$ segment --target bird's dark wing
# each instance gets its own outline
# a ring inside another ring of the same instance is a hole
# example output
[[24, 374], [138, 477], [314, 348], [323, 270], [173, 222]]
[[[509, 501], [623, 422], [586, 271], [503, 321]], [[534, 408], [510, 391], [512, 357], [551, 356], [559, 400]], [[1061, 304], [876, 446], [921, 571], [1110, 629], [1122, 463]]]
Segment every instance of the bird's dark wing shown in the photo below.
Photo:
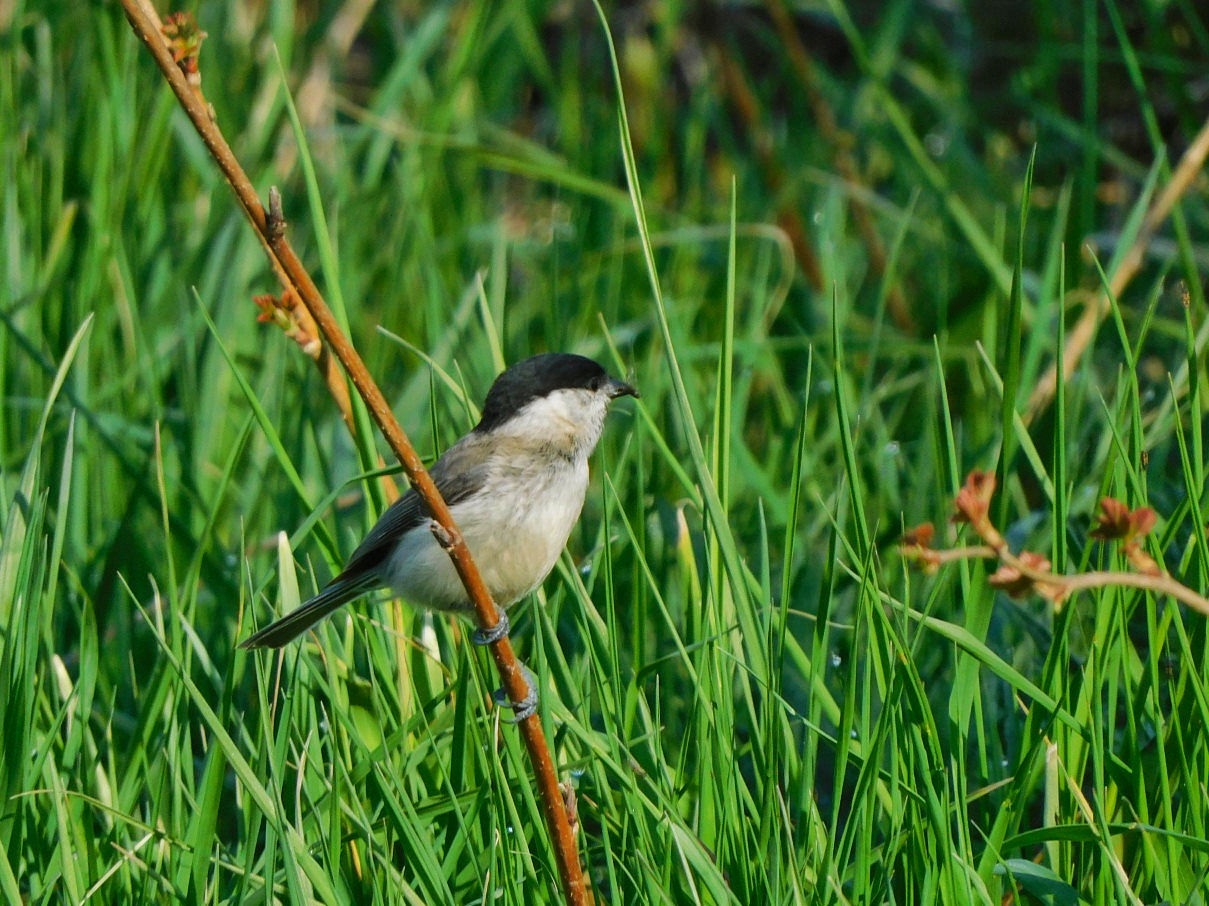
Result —
[[[421, 526], [430, 517], [415, 490], [410, 490], [389, 507], [355, 551], [344, 570], [317, 595], [241, 643], [240, 648], [281, 647], [349, 601], [382, 585], [377, 569], [390, 554], [398, 540], [408, 531]], [[482, 445], [487, 442], [479, 435], [471, 434], [449, 449], [433, 466], [430, 473], [447, 504], [452, 506], [482, 489], [490, 470], [490, 449]]]
[[[388, 558], [398, 540], [407, 532], [424, 524], [431, 516], [415, 489], [410, 489], [389, 507], [356, 549], [337, 579], [351, 580], [376, 569]], [[450, 448], [430, 469], [430, 474], [447, 505], [451, 506], [473, 495], [483, 487], [490, 470], [488, 451], [483, 448], [484, 438], [471, 434]]]

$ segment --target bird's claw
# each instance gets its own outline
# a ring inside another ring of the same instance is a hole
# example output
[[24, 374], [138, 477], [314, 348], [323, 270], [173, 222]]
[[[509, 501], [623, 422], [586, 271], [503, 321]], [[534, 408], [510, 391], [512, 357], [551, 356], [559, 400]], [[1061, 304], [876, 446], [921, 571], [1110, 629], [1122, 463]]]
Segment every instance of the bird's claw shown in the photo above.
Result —
[[[506, 689], [501, 688], [494, 691], [493, 699], [497, 707], [511, 709], [514, 713], [513, 717], [504, 719], [509, 723], [518, 723], [526, 719], [536, 712], [538, 697], [536, 676], [521, 663], [520, 668], [524, 675], [529, 690], [527, 695], [517, 703], [509, 699]], [[511, 627], [506, 611], [500, 610], [498, 614], [498, 621], [494, 626], [487, 628], [476, 628], [470, 637], [475, 645], [490, 645], [509, 635]]]
[[453, 548], [457, 540], [454, 534], [442, 524], [435, 519], [429, 518], [427, 526], [444, 550], [448, 551]]
[[511, 718], [503, 718], [504, 722], [514, 724], [520, 723], [536, 713], [538, 701], [538, 689], [536, 676], [521, 663], [520, 668], [525, 678], [529, 690], [527, 695], [519, 702], [514, 702], [509, 699], [507, 691], [503, 688], [498, 689], [492, 694], [497, 707], [511, 709], [514, 713]]
[[482, 646], [489, 645], [509, 635], [511, 627], [506, 612], [499, 610], [499, 621], [493, 626], [485, 629], [476, 627], [471, 637], [474, 644]]

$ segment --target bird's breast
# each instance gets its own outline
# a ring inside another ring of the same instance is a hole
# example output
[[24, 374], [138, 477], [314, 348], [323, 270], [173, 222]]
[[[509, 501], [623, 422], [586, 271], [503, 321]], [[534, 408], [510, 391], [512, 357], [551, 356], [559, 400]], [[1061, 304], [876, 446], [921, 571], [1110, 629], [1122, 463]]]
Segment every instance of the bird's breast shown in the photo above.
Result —
[[[571, 462], [564, 461], [554, 468], [547, 462], [540, 467], [522, 468], [505, 461], [481, 490], [451, 507], [451, 513], [495, 602], [505, 608], [535, 590], [552, 570], [582, 509], [588, 481], [587, 461]], [[438, 610], [463, 610], [470, 607], [464, 589], [448, 556], [428, 531], [413, 532], [406, 543], [398, 546], [384, 577], [398, 595], [415, 604]]]

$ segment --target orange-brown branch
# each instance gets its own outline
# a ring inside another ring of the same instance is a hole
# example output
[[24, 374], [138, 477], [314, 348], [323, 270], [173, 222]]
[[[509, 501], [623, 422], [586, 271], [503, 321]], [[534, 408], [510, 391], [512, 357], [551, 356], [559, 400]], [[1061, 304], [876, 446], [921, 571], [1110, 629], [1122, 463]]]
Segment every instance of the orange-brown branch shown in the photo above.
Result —
[[[350, 343], [308, 273], [286, 239], [280, 217], [269, 218], [252, 185], [215, 122], [210, 109], [173, 58], [148, 0], [122, 0], [124, 10], [136, 34], [146, 45], [263, 242], [309, 312], [323, 338], [351, 380], [441, 531], [437, 532], [465, 586], [481, 627], [496, 626], [500, 616], [442, 497], [354, 347]], [[539, 717], [535, 713], [518, 724], [534, 769], [566, 899], [575, 906], [587, 906], [589, 901], [563, 797]], [[505, 692], [514, 702], [525, 699], [529, 685], [506, 636], [490, 646]]]

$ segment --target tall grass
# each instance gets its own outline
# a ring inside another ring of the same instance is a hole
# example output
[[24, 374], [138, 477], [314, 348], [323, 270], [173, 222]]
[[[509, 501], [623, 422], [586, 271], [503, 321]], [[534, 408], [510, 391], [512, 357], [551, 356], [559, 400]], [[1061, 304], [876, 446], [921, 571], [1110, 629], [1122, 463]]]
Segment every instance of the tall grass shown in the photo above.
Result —
[[[1206, 589], [1200, 197], [1190, 196], [1068, 384], [1040, 420], [1024, 422], [1024, 400], [1066, 340], [1063, 300], [1104, 285], [1197, 122], [1190, 61], [1209, 50], [1209, 33], [1193, 7], [1086, 5], [1081, 21], [1029, 18], [1020, 52], [991, 41], [993, 23], [902, 2], [873, 10], [837, 4], [795, 21], [847, 50], [821, 59], [824, 91], [861, 154], [874, 189], [846, 186], [829, 175], [830, 151], [803, 113], [799, 87], [759, 9], [721, 8], [721, 23], [629, 10], [594, 18], [521, 4], [373, 10], [346, 70], [337, 72], [338, 113], [304, 121], [317, 172], [307, 191], [270, 39], [294, 87], [320, 54], [334, 11], [251, 5], [201, 11], [203, 85], [249, 172], [283, 190], [293, 239], [344, 300], [353, 336], [422, 452], [434, 456], [473, 423], [473, 408], [502, 364], [548, 348], [584, 352], [629, 375], [644, 396], [610, 417], [583, 518], [556, 573], [514, 622], [520, 651], [539, 675], [544, 723], [577, 805], [582, 853], [595, 896], [608, 903], [1203, 903], [1209, 868], [1209, 684], [1204, 619], [1156, 596], [1119, 588], [1081, 595], [1059, 608], [994, 592], [982, 562], [957, 562], [931, 577], [912, 570], [894, 550], [904, 526], [946, 520], [966, 470], [1000, 469], [996, 517], [1014, 547], [1043, 551], [1064, 572], [1122, 565], [1087, 530], [1103, 494], [1161, 513], [1149, 552], [1189, 586]], [[9, 902], [557, 902], [555, 874], [519, 740], [491, 707], [492, 667], [455, 624], [375, 601], [358, 603], [276, 657], [235, 651], [253, 621], [287, 609], [331, 575], [375, 516], [362, 459], [312, 369], [288, 340], [256, 324], [251, 295], [275, 290], [257, 243], [118, 12], [53, 5], [15, 11], [0, 40], [0, 151], [5, 161], [0, 278], [0, 784], [0, 888]], [[712, 77], [724, 52], [752, 79], [769, 131], [754, 135]], [[775, 219], [786, 204], [804, 212], [827, 285], [808, 286]], [[890, 256], [877, 275], [851, 225], [851, 205], [869, 201]], [[900, 328], [886, 309], [890, 286], [911, 300], [915, 328]], [[786, 180], [771, 190], [755, 156], [768, 142]], [[978, 79], [988, 60], [1012, 68], [997, 88]], [[1070, 69], [1082, 74], [1082, 95], [1066, 96]], [[1080, 247], [1091, 232], [1102, 242], [1094, 261]]]

